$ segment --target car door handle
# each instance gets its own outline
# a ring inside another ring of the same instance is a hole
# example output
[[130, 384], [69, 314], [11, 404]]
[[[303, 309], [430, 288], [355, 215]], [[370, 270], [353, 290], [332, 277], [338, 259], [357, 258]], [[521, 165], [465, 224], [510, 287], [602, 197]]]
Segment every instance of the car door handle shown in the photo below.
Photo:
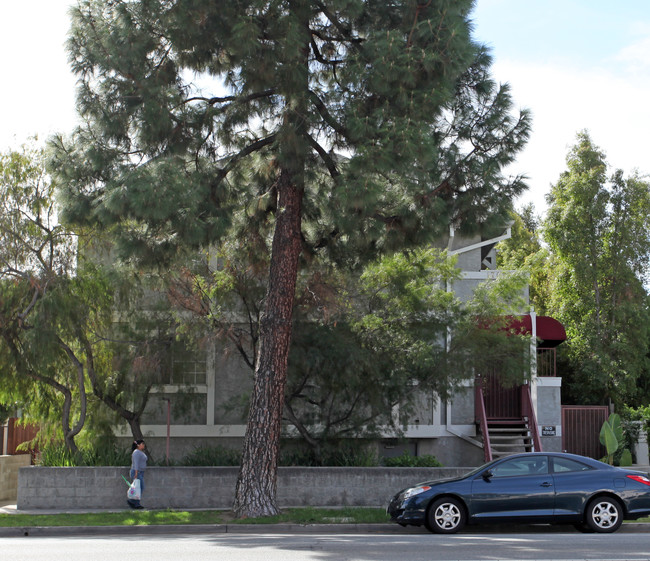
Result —
[[544, 482], [539, 486], [546, 487], [551, 487], [553, 484], [550, 482]]

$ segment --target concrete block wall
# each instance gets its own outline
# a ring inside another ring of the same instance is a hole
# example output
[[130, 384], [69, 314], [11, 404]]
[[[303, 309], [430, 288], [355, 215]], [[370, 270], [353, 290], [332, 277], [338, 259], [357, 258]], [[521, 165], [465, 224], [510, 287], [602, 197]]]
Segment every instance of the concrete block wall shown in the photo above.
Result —
[[[557, 377], [540, 377], [535, 381], [534, 394], [536, 397], [536, 404], [537, 422], [541, 438], [541, 443], [543, 451], [552, 452], [558, 452], [562, 451], [562, 418], [561, 395], [561, 378]], [[550, 435], [544, 434], [550, 429]]]
[[17, 497], [19, 474], [19, 468], [30, 465], [32, 457], [28, 454], [20, 454], [18, 455], [4, 455], [0, 456], [0, 504], [12, 504], [17, 501]]
[[[419, 482], [443, 479], [464, 474], [473, 468], [336, 468], [332, 467], [314, 468], [280, 467], [278, 477], [278, 505], [282, 507], [303, 506], [364, 506], [383, 507], [394, 493], [405, 487]], [[17, 504], [19, 510], [59, 509], [63, 510], [86, 509], [116, 509], [127, 508], [126, 499], [127, 486], [121, 476], [128, 477], [128, 467], [30, 467], [20, 468]], [[149, 508], [203, 508], [228, 509], [232, 507], [238, 467], [152, 467], [147, 469], [142, 504]]]

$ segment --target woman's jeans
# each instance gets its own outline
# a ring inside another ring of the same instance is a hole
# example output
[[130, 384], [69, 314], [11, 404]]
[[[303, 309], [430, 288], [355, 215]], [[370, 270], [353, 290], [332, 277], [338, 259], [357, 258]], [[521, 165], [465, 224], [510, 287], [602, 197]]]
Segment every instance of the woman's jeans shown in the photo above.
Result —
[[[143, 476], [144, 475], [142, 471], [139, 471], [137, 477], [140, 481], [141, 491], [141, 495], [143, 494], [145, 486]], [[140, 500], [137, 500], [129, 499], [129, 503], [133, 505], [134, 506], [140, 506]], [[133, 481], [135, 473], [135, 469], [131, 469], [130, 471], [130, 475], [131, 481]]]

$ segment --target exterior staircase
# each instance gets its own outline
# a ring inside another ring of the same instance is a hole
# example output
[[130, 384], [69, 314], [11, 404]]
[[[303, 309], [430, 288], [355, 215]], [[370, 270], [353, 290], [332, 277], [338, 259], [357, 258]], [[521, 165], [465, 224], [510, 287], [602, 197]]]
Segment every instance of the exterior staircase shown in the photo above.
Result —
[[488, 419], [487, 424], [488, 438], [483, 438], [484, 446], [487, 441], [491, 449], [491, 455], [493, 459], [509, 455], [514, 453], [527, 452], [532, 452], [534, 448], [533, 438], [529, 424], [528, 419], [524, 417], [520, 419], [507, 419], [502, 420], [494, 419]]
[[483, 390], [479, 383], [475, 387], [475, 397], [476, 419], [478, 430], [481, 435], [485, 461], [488, 462], [494, 459], [516, 453], [523, 452], [542, 451], [541, 440], [539, 434], [536, 417], [531, 398], [530, 387], [527, 383], [518, 388], [519, 403], [521, 413], [517, 416], [512, 415], [507, 417], [487, 414]]

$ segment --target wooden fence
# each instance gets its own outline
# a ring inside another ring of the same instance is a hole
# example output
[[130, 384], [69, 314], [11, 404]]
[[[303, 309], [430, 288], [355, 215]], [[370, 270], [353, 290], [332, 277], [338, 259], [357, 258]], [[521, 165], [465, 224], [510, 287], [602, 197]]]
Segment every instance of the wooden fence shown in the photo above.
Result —
[[599, 440], [599, 436], [602, 425], [609, 415], [609, 406], [570, 406], [564, 405], [562, 409], [562, 447], [566, 452], [578, 454], [596, 459], [600, 459], [605, 456], [605, 450]]
[[0, 453], [4, 455], [29, 454], [31, 451], [23, 451], [17, 449], [20, 444], [34, 439], [38, 432], [38, 427], [32, 425], [22, 426], [17, 423], [18, 418], [10, 418], [4, 426], [0, 426]]

